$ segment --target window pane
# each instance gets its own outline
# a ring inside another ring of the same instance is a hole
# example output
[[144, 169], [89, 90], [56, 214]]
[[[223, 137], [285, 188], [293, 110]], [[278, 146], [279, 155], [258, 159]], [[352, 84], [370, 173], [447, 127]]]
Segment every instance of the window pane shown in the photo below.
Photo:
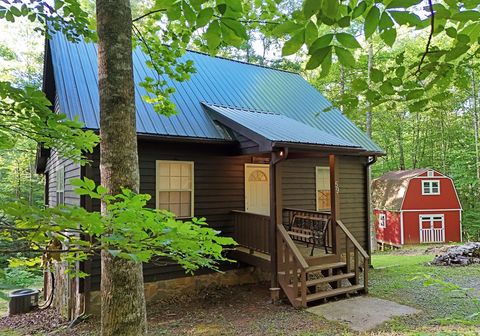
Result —
[[159, 163], [158, 167], [159, 171], [159, 176], [169, 176], [170, 174], [170, 164], [164, 163]]
[[181, 169], [181, 176], [187, 177], [191, 177], [191, 165], [189, 164], [182, 164]]
[[159, 189], [167, 190], [170, 189], [170, 178], [167, 176], [160, 176], [158, 181], [159, 185], [158, 184]]
[[180, 192], [170, 192], [169, 202], [172, 203], [180, 203]]
[[191, 189], [191, 178], [187, 176], [188, 177], [182, 176], [181, 179], [181, 189], [185, 190], [186, 189]]
[[191, 215], [191, 204], [189, 203], [185, 203], [187, 204], [181, 204], [181, 209], [178, 215], [178, 216], [183, 217], [190, 217]]
[[169, 192], [165, 192], [161, 191], [160, 193], [159, 191], [159, 203], [167, 204], [169, 201]]
[[174, 178], [173, 175], [170, 179], [170, 189], [176, 190], [181, 189], [181, 177], [178, 176], [178, 177], [175, 176]]
[[181, 176], [181, 166], [183, 165], [176, 163], [172, 163], [170, 166], [170, 176]]
[[191, 201], [191, 192], [187, 191], [183, 191], [185, 192], [181, 192], [181, 203], [188, 203], [186, 202], [190, 203]]
[[169, 210], [178, 216], [181, 216], [179, 215], [180, 213], [180, 204], [176, 203], [177, 204], [170, 204], [170, 208]]

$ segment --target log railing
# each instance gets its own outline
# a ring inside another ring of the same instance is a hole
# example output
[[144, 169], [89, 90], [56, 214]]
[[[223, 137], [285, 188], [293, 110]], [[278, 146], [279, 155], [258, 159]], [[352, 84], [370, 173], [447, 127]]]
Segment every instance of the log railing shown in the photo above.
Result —
[[[345, 236], [345, 248], [346, 264], [347, 272], [351, 272], [355, 273], [354, 284], [358, 285], [360, 280], [360, 276], [363, 268], [363, 285], [365, 293], [368, 292], [368, 279], [369, 257], [368, 253], [367, 253], [353, 235], [346, 227], [341, 220], [337, 220], [336, 223], [337, 227]], [[353, 263], [352, 260], [352, 251], [353, 253]]]
[[[314, 211], [301, 209], [291, 208], [283, 208], [283, 220], [284, 224], [288, 226], [288, 224], [292, 222], [293, 217], [296, 215], [302, 216], [306, 216], [314, 218], [326, 219], [327, 220], [331, 218], [330, 212], [322, 211]], [[332, 228], [331, 220], [328, 225], [326, 232], [326, 247], [332, 249], [333, 249]]]
[[239, 245], [249, 249], [251, 252], [258, 251], [266, 254], [270, 254], [269, 245], [269, 233], [270, 217], [268, 216], [250, 213], [247, 212], [234, 210], [232, 212], [234, 232], [233, 237]]
[[[305, 307], [307, 302], [306, 299], [307, 292], [306, 281], [307, 277], [306, 275], [308, 264], [296, 245], [292, 240], [283, 225], [277, 225], [277, 254], [278, 280], [281, 287], [291, 303], [294, 305]], [[299, 290], [300, 289], [301, 302], [297, 301]]]

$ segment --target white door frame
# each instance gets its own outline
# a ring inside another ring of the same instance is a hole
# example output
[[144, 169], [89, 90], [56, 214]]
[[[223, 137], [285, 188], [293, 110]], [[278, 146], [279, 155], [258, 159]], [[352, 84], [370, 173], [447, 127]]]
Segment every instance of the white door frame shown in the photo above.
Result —
[[[445, 242], [445, 218], [444, 214], [420, 214], [419, 217], [419, 227], [420, 243], [432, 243]], [[431, 241], [424, 241], [423, 236], [423, 234], [422, 219], [427, 219], [427, 217], [430, 221], [430, 229], [432, 233], [431, 237], [435, 237], [435, 229], [433, 226], [433, 217], [440, 217], [441, 219], [442, 224], [441, 233], [441, 241], [437, 241], [434, 239]]]
[[[268, 195], [270, 195], [270, 170], [269, 172], [270, 165], [268, 164], [256, 164], [246, 163], [244, 169], [244, 185], [245, 199], [244, 201], [245, 211], [248, 212], [248, 197], [249, 195], [247, 190], [249, 174], [247, 174], [247, 169], [256, 168], [260, 168], [265, 169], [266, 167], [266, 174], [268, 183], [267, 185], [268, 191]], [[270, 207], [268, 207], [268, 213], [269, 213], [267, 216], [271, 215], [270, 214]], [[270, 202], [270, 197], [268, 197], [268, 202]]]

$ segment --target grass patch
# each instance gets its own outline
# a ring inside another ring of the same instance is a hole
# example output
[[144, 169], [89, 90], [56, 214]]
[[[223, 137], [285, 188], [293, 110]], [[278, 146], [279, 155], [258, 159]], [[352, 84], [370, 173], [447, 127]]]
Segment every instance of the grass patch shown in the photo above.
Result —
[[[433, 259], [433, 254], [404, 255], [393, 252], [389, 254], [384, 253], [372, 255], [372, 263], [374, 268], [370, 276], [370, 293], [375, 296], [411, 306], [421, 310], [419, 315], [396, 319], [383, 328], [386, 330], [400, 332], [419, 330], [424, 326], [428, 328], [433, 328], [441, 326], [462, 326], [466, 327], [480, 325], [480, 316], [469, 317], [478, 312], [479, 306], [474, 300], [480, 298], [480, 265], [461, 267], [447, 267], [431, 266], [427, 263]], [[466, 288], [472, 288], [468, 298], [463, 291], [446, 291], [441, 285], [425, 286], [425, 275]]]

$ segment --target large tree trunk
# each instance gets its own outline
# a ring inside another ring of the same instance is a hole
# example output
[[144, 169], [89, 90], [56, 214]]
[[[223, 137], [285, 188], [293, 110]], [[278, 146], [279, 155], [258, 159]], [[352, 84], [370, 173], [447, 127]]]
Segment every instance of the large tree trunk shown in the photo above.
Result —
[[[139, 187], [139, 175], [137, 145], [132, 55], [132, 18], [129, 0], [96, 0], [97, 20], [100, 108], [100, 161], [101, 183], [113, 194], [118, 194], [123, 186], [138, 193]], [[102, 268], [101, 285], [102, 307], [101, 332], [103, 336], [133, 335], [146, 335], [146, 314], [143, 279], [142, 264], [112, 257], [105, 249], [102, 253]], [[103, 215], [106, 210], [103, 203], [102, 208]]]
[[476, 81], [475, 70], [476, 69], [472, 68], [472, 88], [473, 110], [473, 118], [475, 149], [476, 176], [480, 180], [480, 155], [479, 134], [479, 130], [478, 95], [478, 90]]

